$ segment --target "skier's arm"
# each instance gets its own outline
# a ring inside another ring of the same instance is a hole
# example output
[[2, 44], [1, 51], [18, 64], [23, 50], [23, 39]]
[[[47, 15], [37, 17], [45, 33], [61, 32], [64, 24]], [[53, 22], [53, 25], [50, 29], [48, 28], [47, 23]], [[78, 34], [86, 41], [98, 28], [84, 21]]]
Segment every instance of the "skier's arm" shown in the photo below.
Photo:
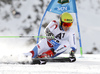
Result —
[[53, 29], [54, 31], [56, 24], [55, 26], [56, 22], [52, 21], [51, 21], [45, 29], [45, 31], [44, 29], [47, 39], [54, 39], [54, 38]]
[[76, 51], [76, 40], [75, 33], [73, 33], [69, 35], [69, 40], [70, 46], [72, 50], [71, 49], [70, 56], [72, 56], [73, 57]]

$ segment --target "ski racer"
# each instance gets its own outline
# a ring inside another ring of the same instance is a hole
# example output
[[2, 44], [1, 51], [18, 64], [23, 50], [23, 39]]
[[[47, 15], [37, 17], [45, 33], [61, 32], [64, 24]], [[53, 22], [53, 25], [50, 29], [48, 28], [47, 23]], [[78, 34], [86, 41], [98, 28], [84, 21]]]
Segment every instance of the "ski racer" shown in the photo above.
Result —
[[71, 48], [70, 55], [72, 57], [76, 56], [74, 55], [76, 51], [76, 42], [75, 44], [76, 40], [75, 37], [75, 33], [73, 29], [71, 27], [73, 23], [73, 18], [71, 14], [66, 12], [64, 13], [60, 16], [60, 21], [58, 22], [54, 20], [50, 22], [46, 28], [45, 29], [46, 38], [41, 40], [37, 45], [36, 43], [36, 45], [30, 53], [33, 59], [34, 58], [47, 58], [51, 57], [51, 58], [55, 57], [60, 54], [64, 52], [68, 49]]

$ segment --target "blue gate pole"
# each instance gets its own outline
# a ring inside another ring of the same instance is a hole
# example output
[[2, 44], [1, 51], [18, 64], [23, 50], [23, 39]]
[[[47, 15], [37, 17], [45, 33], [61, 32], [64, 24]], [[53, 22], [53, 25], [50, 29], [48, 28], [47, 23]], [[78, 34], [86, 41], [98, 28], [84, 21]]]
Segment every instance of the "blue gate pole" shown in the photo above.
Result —
[[39, 37], [42, 25], [42, 23], [47, 12], [47, 10], [46, 10], [42, 18], [39, 29], [38, 33], [37, 42], [38, 44], [39, 40]]
[[80, 48], [80, 53], [82, 57], [83, 54], [82, 48], [81, 37], [79, 25], [77, 12], [76, 13], [76, 18], [78, 31], [79, 36], [79, 40]]

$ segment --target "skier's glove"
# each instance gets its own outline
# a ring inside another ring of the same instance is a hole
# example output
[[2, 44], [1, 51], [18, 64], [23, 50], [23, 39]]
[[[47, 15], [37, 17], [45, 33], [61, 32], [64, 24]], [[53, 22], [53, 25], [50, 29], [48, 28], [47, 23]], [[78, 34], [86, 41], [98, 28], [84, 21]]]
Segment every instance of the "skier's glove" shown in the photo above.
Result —
[[47, 40], [48, 39], [54, 39], [54, 34], [48, 29], [50, 28], [46, 28], [45, 32]]
[[70, 57], [75, 57], [75, 51], [71, 50], [70, 55]]

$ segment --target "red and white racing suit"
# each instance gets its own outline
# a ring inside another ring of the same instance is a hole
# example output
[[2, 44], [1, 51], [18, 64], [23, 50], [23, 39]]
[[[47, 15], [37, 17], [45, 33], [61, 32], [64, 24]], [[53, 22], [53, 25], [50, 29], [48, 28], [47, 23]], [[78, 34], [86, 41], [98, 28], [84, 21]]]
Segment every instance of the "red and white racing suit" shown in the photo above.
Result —
[[47, 51], [51, 49], [52, 48], [54, 48], [54, 52], [57, 54], [61, 53], [65, 51], [70, 48], [72, 48], [72, 50], [76, 50], [76, 42], [75, 33], [72, 28], [70, 28], [66, 31], [62, 30], [60, 26], [59, 27], [59, 23], [54, 20], [50, 22], [46, 28], [50, 28], [49, 29], [54, 35], [55, 40], [54, 38], [54, 40], [46, 39], [46, 38], [41, 40], [35, 47], [33, 50], [35, 54], [33, 57], [33, 58], [37, 56], [37, 55], [41, 55], [42, 53]]

